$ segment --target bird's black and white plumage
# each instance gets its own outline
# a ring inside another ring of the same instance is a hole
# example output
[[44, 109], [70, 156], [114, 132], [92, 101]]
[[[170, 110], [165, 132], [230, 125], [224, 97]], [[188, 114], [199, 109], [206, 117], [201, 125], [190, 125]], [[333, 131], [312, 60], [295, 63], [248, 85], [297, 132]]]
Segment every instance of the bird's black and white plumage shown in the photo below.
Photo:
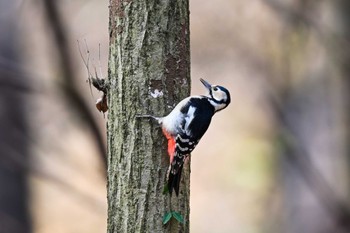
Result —
[[185, 159], [189, 156], [207, 130], [210, 124], [212, 118], [215, 113], [227, 107], [230, 102], [230, 94], [228, 90], [221, 86], [209, 84], [206, 80], [201, 79], [201, 81], [208, 91], [208, 95], [198, 96], [191, 96], [184, 99], [165, 117], [153, 117], [158, 121], [162, 128], [164, 134], [168, 140], [168, 151], [170, 158], [170, 167], [168, 177], [168, 187], [171, 194], [174, 189], [177, 196], [179, 193], [179, 188], [182, 170]]

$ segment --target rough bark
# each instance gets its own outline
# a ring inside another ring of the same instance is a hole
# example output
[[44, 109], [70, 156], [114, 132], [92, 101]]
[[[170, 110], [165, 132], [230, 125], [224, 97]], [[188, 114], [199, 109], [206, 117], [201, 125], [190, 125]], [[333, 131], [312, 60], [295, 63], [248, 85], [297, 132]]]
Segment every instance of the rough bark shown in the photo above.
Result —
[[[167, 143], [159, 127], [155, 122], [145, 119], [134, 118], [136, 114], [152, 114], [158, 116], [163, 116], [170, 112], [179, 101], [189, 95], [190, 89], [189, 17], [189, 7], [188, 0], [142, 1], [110, 0], [110, 46], [108, 84], [109, 85], [108, 100], [109, 109], [107, 126], [108, 134], [108, 232], [189, 232], [189, 185], [190, 167], [188, 162], [185, 167], [181, 185], [179, 197], [162, 194], [169, 162], [166, 149]], [[184, 224], [172, 220], [166, 225], [161, 224], [165, 212], [176, 211], [181, 213], [184, 218]]]

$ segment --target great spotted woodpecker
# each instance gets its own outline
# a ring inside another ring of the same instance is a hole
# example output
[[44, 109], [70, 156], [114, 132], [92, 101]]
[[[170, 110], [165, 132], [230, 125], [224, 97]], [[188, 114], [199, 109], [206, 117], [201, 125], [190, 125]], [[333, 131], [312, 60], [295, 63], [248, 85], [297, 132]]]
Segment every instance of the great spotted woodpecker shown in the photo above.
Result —
[[230, 103], [230, 94], [228, 90], [221, 86], [209, 84], [206, 80], [200, 79], [200, 80], [208, 91], [208, 95], [195, 96], [191, 96], [184, 99], [165, 117], [156, 117], [149, 115], [139, 116], [142, 117], [150, 117], [158, 121], [162, 128], [163, 133], [168, 141], [168, 153], [170, 157], [170, 166], [168, 174], [168, 188], [171, 195], [173, 189], [178, 197], [181, 176], [183, 165], [186, 159], [194, 149], [210, 125], [211, 119], [215, 113], [227, 107]]

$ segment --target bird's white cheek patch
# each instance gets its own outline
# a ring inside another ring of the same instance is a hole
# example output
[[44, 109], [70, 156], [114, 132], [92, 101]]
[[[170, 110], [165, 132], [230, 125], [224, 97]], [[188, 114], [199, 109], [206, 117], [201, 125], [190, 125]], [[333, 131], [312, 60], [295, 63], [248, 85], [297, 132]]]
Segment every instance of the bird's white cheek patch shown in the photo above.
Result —
[[216, 99], [218, 101], [222, 101], [222, 100], [226, 101], [227, 97], [225, 93], [221, 91], [217, 92], [213, 92], [213, 96], [215, 100]]

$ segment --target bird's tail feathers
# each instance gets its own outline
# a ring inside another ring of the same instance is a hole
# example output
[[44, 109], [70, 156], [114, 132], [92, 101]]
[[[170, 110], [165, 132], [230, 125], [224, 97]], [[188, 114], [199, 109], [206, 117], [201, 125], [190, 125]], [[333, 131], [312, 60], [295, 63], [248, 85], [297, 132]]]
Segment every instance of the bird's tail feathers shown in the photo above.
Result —
[[183, 164], [182, 164], [179, 166], [172, 164], [170, 167], [168, 177], [168, 188], [171, 196], [173, 190], [175, 190], [176, 196], [180, 195], [179, 194], [179, 190], [181, 178], [183, 166]]

